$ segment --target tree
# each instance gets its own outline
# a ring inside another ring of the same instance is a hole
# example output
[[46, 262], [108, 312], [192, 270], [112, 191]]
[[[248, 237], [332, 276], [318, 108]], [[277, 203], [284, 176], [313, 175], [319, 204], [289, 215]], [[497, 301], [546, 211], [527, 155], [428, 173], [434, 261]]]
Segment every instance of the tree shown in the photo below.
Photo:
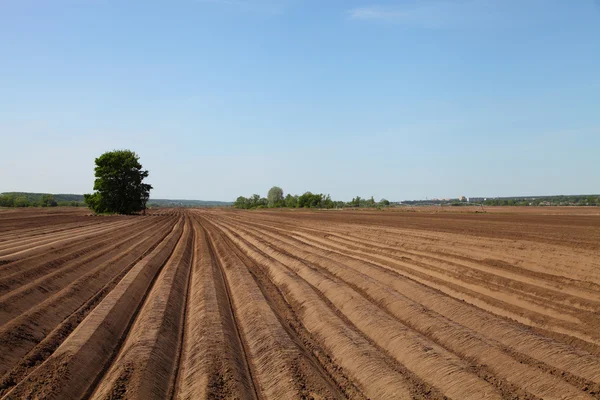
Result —
[[334, 208], [335, 205], [332, 199], [331, 198], [330, 194], [326, 194], [322, 199], [321, 203], [321, 207], [328, 209]]
[[268, 202], [267, 198], [259, 198], [258, 202], [257, 203], [257, 208], [263, 208], [268, 207]]
[[0, 195], [0, 206], [5, 207], [14, 207], [14, 204], [15, 196], [11, 194], [8, 194], [4, 195]]
[[249, 207], [247, 208], [255, 208], [259, 206], [261, 201], [260, 195], [258, 194], [254, 194], [250, 197], [249, 202]]
[[54, 199], [53, 195], [51, 194], [43, 194], [39, 202], [42, 207], [54, 207], [58, 205], [58, 204]]
[[304, 194], [298, 197], [297, 208], [321, 208], [322, 206], [323, 194], [314, 194], [310, 192], [305, 192]]
[[267, 200], [268, 198], [268, 206], [271, 207], [281, 207], [283, 204], [284, 197], [283, 196], [283, 191], [280, 187], [274, 186], [268, 191]]
[[96, 159], [94, 193], [85, 195], [84, 199], [89, 208], [98, 213], [104, 213], [109, 212], [123, 214], [131, 214], [145, 210], [152, 186], [142, 182], [150, 173], [143, 169], [139, 161], [139, 157], [135, 152], [128, 150], [117, 150], [106, 152]]
[[233, 205], [235, 208], [242, 209], [246, 209], [247, 207], [248, 199], [242, 196], [239, 196], [236, 200]]
[[290, 208], [296, 208], [298, 203], [298, 197], [297, 195], [293, 196], [290, 194], [288, 194], [285, 198], [285, 207]]
[[361, 203], [362, 200], [360, 196], [357, 196], [355, 199], [354, 197], [350, 203], [350, 206], [353, 207], [360, 207]]
[[14, 199], [14, 207], [30, 207], [31, 205], [30, 201], [24, 196], [19, 196]]
[[379, 203], [380, 205], [385, 206], [389, 206], [390, 204], [389, 200], [388, 200], [384, 198], [382, 198]]

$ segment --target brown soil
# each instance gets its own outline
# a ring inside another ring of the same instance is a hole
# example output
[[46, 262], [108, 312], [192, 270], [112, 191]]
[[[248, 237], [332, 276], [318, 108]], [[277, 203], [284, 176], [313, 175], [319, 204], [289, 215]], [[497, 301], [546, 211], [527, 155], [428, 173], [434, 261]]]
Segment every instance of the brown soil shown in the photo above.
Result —
[[109, 399], [370, 399], [600, 399], [600, 209], [575, 207], [479, 208], [459, 207], [438, 209], [423, 207], [375, 211], [314, 211], [158, 210], [141, 217], [95, 217], [83, 210], [9, 210], [0, 214], [0, 398]]

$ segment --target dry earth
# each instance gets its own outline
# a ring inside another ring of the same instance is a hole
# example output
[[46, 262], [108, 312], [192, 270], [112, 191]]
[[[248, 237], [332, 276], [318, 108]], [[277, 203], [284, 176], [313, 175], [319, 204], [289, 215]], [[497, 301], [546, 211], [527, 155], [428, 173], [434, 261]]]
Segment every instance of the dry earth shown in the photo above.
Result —
[[493, 209], [492, 213], [417, 208], [397, 211], [305, 211], [163, 210], [141, 217], [93, 217], [83, 210], [52, 209], [0, 210], [0, 397], [4, 399], [32, 398], [247, 399], [600, 399], [600, 217], [596, 209], [570, 208]]

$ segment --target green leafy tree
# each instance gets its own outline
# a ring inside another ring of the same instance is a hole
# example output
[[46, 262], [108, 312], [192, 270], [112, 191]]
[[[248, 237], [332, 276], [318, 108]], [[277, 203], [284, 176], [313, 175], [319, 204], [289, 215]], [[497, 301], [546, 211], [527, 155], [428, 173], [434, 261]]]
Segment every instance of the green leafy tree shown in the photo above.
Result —
[[305, 192], [304, 194], [300, 195], [298, 199], [297, 206], [298, 208], [302, 208], [306, 207], [306, 208], [310, 207], [310, 199], [312, 195], [312, 193], [310, 192]]
[[382, 198], [379, 203], [382, 206], [389, 206], [390, 204], [389, 200], [388, 200], [384, 198]]
[[152, 186], [142, 182], [150, 173], [143, 169], [139, 161], [139, 157], [135, 152], [128, 150], [117, 150], [106, 152], [96, 159], [94, 193], [85, 195], [84, 199], [89, 208], [98, 213], [104, 213], [109, 212], [123, 214], [131, 214], [145, 210]]
[[266, 198], [259, 198], [259, 199], [257, 203], [257, 207], [260, 208], [264, 208], [268, 207], [268, 199]]
[[324, 195], [321, 201], [321, 207], [324, 208], [329, 209], [334, 208], [335, 205], [331, 198], [330, 194]]
[[255, 208], [259, 206], [261, 202], [261, 199], [259, 194], [253, 194], [250, 199], [250, 203], [248, 208]]
[[373, 195], [371, 198], [365, 201], [365, 206], [368, 207], [375, 207], [376, 202], [375, 201]]
[[45, 207], [54, 207], [58, 205], [58, 204], [55, 200], [53, 195], [51, 194], [44, 194], [39, 201], [40, 206]]
[[19, 196], [14, 199], [14, 207], [30, 207], [31, 205], [30, 201], [24, 196]]
[[5, 194], [7, 195], [0, 195], [0, 206], [5, 207], [14, 207], [15, 196], [10, 194]]
[[323, 195], [321, 194], [313, 194], [310, 200], [310, 208], [320, 208], [322, 207], [322, 203]]
[[321, 208], [322, 206], [323, 194], [314, 194], [310, 192], [305, 192], [303, 195], [299, 196], [297, 206], [299, 208]]
[[285, 207], [290, 208], [296, 208], [298, 203], [298, 197], [297, 195], [293, 196], [290, 194], [289, 194], [285, 197], [284, 204], [285, 202]]
[[352, 207], [359, 207], [361, 206], [361, 202], [363, 201], [360, 196], [355, 197], [357, 198], [353, 198], [349, 205]]
[[283, 191], [280, 187], [274, 186], [268, 191], [267, 198], [269, 207], [280, 207], [284, 205], [284, 202]]
[[248, 199], [242, 196], [239, 196], [236, 200], [233, 205], [235, 208], [242, 209], [247, 209]]

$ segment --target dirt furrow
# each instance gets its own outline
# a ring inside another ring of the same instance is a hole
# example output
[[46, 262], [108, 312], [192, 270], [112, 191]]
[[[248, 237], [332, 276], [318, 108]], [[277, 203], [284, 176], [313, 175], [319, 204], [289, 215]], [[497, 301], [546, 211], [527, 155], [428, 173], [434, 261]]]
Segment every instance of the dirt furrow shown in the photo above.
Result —
[[130, 225], [132, 221], [120, 221], [109, 225], [109, 227], [96, 227], [96, 226], [74, 231], [63, 235], [59, 238], [47, 238], [28, 245], [12, 247], [0, 252], [0, 262], [10, 261], [26, 257], [31, 255], [50, 250], [56, 247], [74, 240], [80, 239], [85, 240], [91, 240], [103, 234], [107, 234], [123, 227]]
[[[389, 316], [350, 287], [323, 274], [298, 261], [285, 264], [291, 269], [326, 296], [352, 323], [392, 355], [409, 369], [451, 398], [468, 399], [501, 398], [500, 394], [490, 385], [472, 373], [468, 372], [469, 366], [461, 360], [444, 349], [421, 336]], [[245, 237], [244, 240], [269, 255], [273, 254], [273, 249], [249, 237]]]
[[[456, 300], [443, 294], [438, 291], [407, 278], [397, 272], [375, 263], [353, 258], [349, 254], [320, 249], [330, 259], [357, 270], [368, 271], [369, 276], [405, 295], [416, 303], [424, 306], [456, 322], [521, 353], [554, 366], [560, 370], [565, 371], [595, 383], [600, 383], [600, 359], [590, 354], [541, 336], [523, 327], [519, 326], [472, 306]], [[306, 246], [312, 252], [319, 251], [318, 247]], [[297, 239], [297, 242], [306, 244], [304, 240]]]
[[[327, 223], [328, 215], [318, 219], [312, 218], [306, 222], [295, 215], [270, 215], [266, 213], [258, 213], [250, 216], [244, 214], [244, 218], [252, 218], [255, 222], [266, 219], [275, 224], [284, 224], [288, 227], [302, 227], [324, 232], [335, 230], [344, 238], [354, 234], [363, 238], [367, 235], [376, 243], [380, 244], [388, 242], [397, 248], [420, 249], [431, 253], [441, 251], [454, 256], [470, 259], [476, 256], [482, 260], [502, 260], [511, 265], [519, 265], [511, 270], [531, 274], [543, 274], [551, 280], [571, 284], [576, 284], [576, 288], [585, 289], [590, 284], [598, 294], [600, 281], [597, 272], [599, 264], [596, 250], [581, 248], [566, 242], [554, 243], [538, 243], [534, 241], [524, 240], [517, 234], [510, 238], [491, 238], [467, 235], [462, 232], [449, 233], [439, 227], [441, 222], [424, 214], [426, 223], [418, 230], [404, 225], [388, 224], [391, 219], [389, 214], [372, 215], [357, 222], [352, 214], [346, 221], [337, 219], [336, 223]], [[465, 216], [449, 221], [453, 228], [462, 227], [467, 228], [472, 221], [467, 221]], [[581, 231], [576, 233], [576, 237], [588, 239], [590, 233], [596, 234], [599, 229], [592, 229], [585, 233]], [[586, 223], [597, 224], [598, 218], [588, 217]], [[503, 224], [514, 221], [509, 215], [503, 217]], [[522, 229], [532, 230], [531, 226], [520, 224]], [[493, 231], [496, 227], [486, 226], [487, 231]], [[563, 226], [557, 225], [553, 229], [560, 230]], [[241, 214], [227, 213], [236, 217]], [[370, 220], [374, 223], [364, 223]], [[492, 267], [497, 268], [496, 262]]]
[[[343, 238], [357, 237], [360, 241], [369, 240], [377, 245], [387, 244], [397, 249], [408, 250], [412, 252], [450, 256], [455, 259], [473, 261], [474, 256], [482, 261], [478, 265], [488, 265], [494, 273], [509, 272], [519, 277], [535, 277], [534, 283], [546, 282], [550, 285], [561, 284], [559, 288], [563, 286], [573, 286], [572, 294], [576, 296], [585, 296], [590, 293], [592, 300], [598, 300], [600, 285], [595, 271], [600, 264], [593, 261], [597, 259], [595, 251], [573, 248], [563, 244], [542, 244], [520, 240], [472, 238], [464, 235], [422, 231], [418, 236], [412, 231], [398, 228], [390, 229], [382, 229], [378, 227], [360, 226], [336, 226], [315, 224], [305, 228], [326, 232], [333, 229]], [[502, 261], [501, 269], [498, 263], [493, 261]], [[574, 257], [578, 262], [573, 266]], [[591, 283], [596, 280], [596, 284]]]
[[64, 288], [29, 310], [15, 318], [0, 328], [0, 343], [7, 345], [9, 350], [0, 355], [0, 373], [5, 374], [5, 368], [11, 368], [17, 360], [36, 346], [58, 325], [66, 318], [74, 312], [86, 301], [97, 293], [108, 282], [114, 277], [129, 269], [164, 237], [164, 232], [157, 232], [153, 235], [140, 240], [104, 263], [99, 265]]
[[561, 215], [545, 215], [546, 208], [482, 214], [391, 209], [382, 211], [351, 210], [311, 211], [306, 210], [152, 209], [144, 216], [91, 217], [87, 210], [59, 208], [0, 210], [0, 399], [154, 398], [159, 399], [408, 399], [431, 400], [454, 399], [555, 400], [600, 398], [600, 245], [600, 213], [573, 216], [570, 210], [560, 209]]
[[600, 311], [600, 302], [568, 294], [563, 286], [563, 290], [556, 288], [550, 289], [534, 283], [525, 283], [522, 276], [519, 280], [503, 277], [495, 273], [491, 273], [484, 268], [476, 266], [472, 263], [468, 265], [446, 258], [420, 253], [401, 251], [367, 242], [363, 243], [327, 234], [326, 238], [347, 247], [381, 255], [398, 257], [402, 260], [419, 263], [419, 265], [426, 265], [432, 270], [452, 278], [462, 280], [472, 289], [479, 286], [498, 293], [494, 296], [519, 307], [531, 309], [536, 312], [547, 313], [553, 316], [562, 315], [570, 322], [576, 323], [580, 320], [589, 320], [592, 324], [597, 322], [597, 315]]
[[435, 247], [423, 246], [421, 242], [408, 246], [406, 241], [400, 242], [389, 238], [384, 239], [381, 234], [369, 234], [358, 230], [351, 232], [336, 229], [332, 235], [335, 240], [346, 240], [355, 243], [367, 244], [375, 248], [401, 255], [405, 254], [429, 259], [434, 262], [440, 261], [454, 263], [508, 279], [514, 282], [522, 282], [532, 286], [550, 290], [553, 297], [563, 297], [566, 293], [573, 299], [566, 304], [582, 307], [584, 309], [590, 308], [585, 303], [579, 304], [581, 299], [593, 301], [596, 306], [600, 300], [600, 285], [595, 290], [590, 287], [590, 283], [574, 279], [536, 271], [521, 267], [522, 259], [515, 259], [510, 262], [494, 259], [497, 255], [491, 251], [481, 254], [481, 250], [473, 251], [467, 257], [457, 250], [466, 247], [465, 243], [453, 247], [454, 251], [450, 251], [437, 242]]
[[37, 274], [30, 276], [22, 276], [0, 281], [6, 287], [13, 290], [0, 296], [0, 323], [4, 323], [28, 310], [74, 282], [80, 277], [87, 274], [100, 265], [105, 265], [108, 261], [115, 263], [119, 261], [119, 256], [126, 257], [131, 247], [144, 242], [148, 237], [148, 233], [154, 234], [167, 226], [169, 222], [157, 226], [151, 225], [147, 228], [134, 231], [127, 231], [123, 238], [116, 237], [108, 246], [98, 250], [87, 256], [78, 258], [73, 262], [43, 272], [39, 271], [41, 276], [36, 278]]
[[61, 215], [56, 215], [51, 217], [29, 216], [26, 215], [29, 210], [24, 213], [16, 211], [15, 218], [7, 218], [7, 215], [3, 213], [0, 214], [0, 239], [13, 238], [12, 233], [21, 234], [25, 234], [42, 229], [60, 229], [61, 226], [66, 226], [79, 223], [83, 225], [98, 223], [102, 223], [101, 219], [94, 219], [82, 214], [80, 215], [71, 215], [72, 209]]
[[181, 236], [184, 224], [180, 220], [168, 236], [153, 250], [140, 261], [136, 263], [116, 286], [91, 312], [51, 356], [2, 398], [32, 398], [75, 399], [89, 396], [89, 392], [112, 360], [141, 305], [157, 275], [173, 251]]
[[38, 227], [27, 229], [14, 229], [4, 234], [0, 234], [0, 243], [3, 245], [12, 242], [18, 242], [22, 240], [39, 236], [54, 234], [74, 229], [84, 228], [84, 227], [102, 223], [102, 220], [96, 219], [85, 218], [82, 220], [70, 223], [66, 222], [63, 222], [44, 227], [36, 226]]
[[307, 397], [335, 398], [326, 380], [301, 351], [282, 326], [246, 267], [230, 248], [220, 233], [208, 224], [205, 224], [218, 264], [223, 272], [226, 285], [228, 285], [235, 317], [248, 356], [255, 385], [261, 397], [288, 399]]
[[[282, 290], [272, 279], [267, 268], [254, 262], [242, 249], [233, 244], [229, 246], [246, 266], [257, 283], [261, 291], [279, 320], [281, 325], [300, 348], [310, 361], [321, 373], [324, 378], [328, 379], [333, 392], [338, 393], [340, 398], [359, 399], [368, 399], [340, 365], [335, 362], [332, 353], [327, 349], [306, 329], [296, 311], [287, 300]], [[400, 367], [392, 358], [386, 358], [391, 365]], [[410, 374], [403, 368], [402, 373]], [[362, 340], [369, 341], [363, 335]]]
[[15, 253], [21, 250], [41, 245], [50, 242], [72, 237], [76, 235], [86, 234], [91, 232], [108, 231], [113, 228], [114, 228], [140, 222], [132, 219], [118, 219], [108, 223], [97, 225], [88, 225], [71, 229], [69, 229], [53, 235], [41, 235], [13, 241], [9, 241], [0, 243], [0, 257], [6, 254]]
[[[296, 258], [328, 271], [351, 285], [405, 323], [461, 357], [470, 359], [481, 368], [489, 371], [509, 383], [540, 398], [548, 399], [585, 398], [584, 386], [579, 390], [555, 376], [545, 374], [534, 366], [528, 366], [503, 351], [501, 345], [430, 310], [415, 302], [372, 277], [377, 272], [366, 266], [361, 269], [347, 263], [341, 264], [331, 260], [321, 251], [312, 248], [310, 252], [299, 242], [294, 243], [290, 240], [280, 240], [270, 232], [262, 231], [254, 232], [248, 231], [257, 237], [261, 237], [275, 249], [281, 251], [281, 259]], [[507, 390], [511, 388], [500, 388]]]
[[[87, 316], [121, 280], [131, 268], [126, 267], [80, 307], [57, 326], [38, 344], [9, 371], [0, 379], [0, 397], [14, 386], [20, 382], [51, 355], [60, 345]], [[174, 224], [169, 224], [160, 234], [160, 239], [156, 244], [163, 240], [168, 234]], [[145, 252], [146, 254], [152, 251], [155, 245]]]
[[[121, 230], [113, 235], [101, 235], [96, 241], [82, 240], [75, 240], [46, 252], [19, 259], [5, 264], [0, 267], [0, 278], [3, 283], [1, 286], [5, 293], [9, 288], [4, 285], [10, 285], [10, 281], [19, 279], [19, 277], [30, 280], [47, 272], [59, 268], [66, 263], [82, 257], [95, 253], [138, 230], [138, 225], [132, 224], [126, 228]], [[155, 226], [168, 219], [158, 219], [147, 221], [140, 226], [146, 227], [151, 225]]]
[[215, 399], [226, 398], [255, 399], [253, 385], [245, 358], [240, 356], [244, 353], [236, 328], [224, 282], [208, 243], [205, 231], [195, 219], [193, 225], [195, 232], [194, 254], [190, 280], [184, 339], [177, 384], [174, 398], [180, 399], [201, 399], [208, 398]]
[[537, 296], [545, 301], [559, 302], [563, 305], [586, 311], [596, 312], [600, 311], [600, 291], [590, 290], [582, 286], [582, 282], [564, 278], [559, 278], [554, 275], [537, 273], [521, 268], [511, 268], [510, 264], [501, 265], [505, 268], [498, 268], [498, 262], [488, 265], [493, 262], [489, 259], [479, 260], [442, 252], [437, 245], [434, 251], [425, 251], [406, 247], [406, 243], [398, 244], [391, 241], [383, 241], [381, 236], [372, 236], [348, 231], [341, 233], [339, 229], [318, 231], [314, 229], [309, 229], [314, 233], [319, 233], [328, 240], [361, 248], [367, 248], [371, 251], [379, 253], [411, 258], [422, 262], [441, 266], [451, 270], [455, 270], [462, 275], [469, 275], [484, 281], [492, 281], [502, 286], [513, 289], [522, 296], [530, 294], [533, 301]]
[[98, 399], [121, 397], [152, 399], [165, 399], [170, 397], [179, 354], [179, 342], [182, 335], [184, 312], [192, 254], [193, 230], [189, 220], [186, 216], [182, 236], [173, 253], [158, 276], [124, 342], [118, 355], [98, 385], [91, 398]]
[[[309, 228], [294, 228], [295, 232], [301, 235], [306, 234], [325, 245], [348, 249], [373, 255], [377, 254], [386, 258], [391, 258], [403, 264], [410, 263], [418, 270], [427, 269], [427, 274], [456, 285], [462, 286], [485, 297], [490, 291], [494, 293], [494, 299], [510, 304], [518, 308], [515, 312], [519, 313], [518, 309], [525, 309], [533, 312], [534, 317], [538, 314], [551, 318], [563, 319], [569, 324], [559, 323], [564, 328], [583, 321], [593, 326], [600, 324], [597, 314], [600, 309], [600, 302], [588, 300], [578, 297], [570, 296], [565, 292], [545, 289], [535, 285], [530, 285], [501, 277], [453, 261], [444, 260], [433, 256], [414, 253], [373, 244], [368, 241], [364, 243], [330, 234], [325, 230], [320, 230]], [[544, 317], [539, 317], [538, 322], [543, 321]]]
[[391, 399], [414, 398], [443, 398], [439, 393], [416, 379], [411, 379], [410, 373], [397, 364], [391, 357], [387, 357], [384, 350], [380, 350], [358, 331], [351, 328], [351, 324], [343, 320], [317, 293], [313, 287], [286, 268], [274, 268], [272, 261], [256, 255], [245, 243], [237, 241], [236, 236], [225, 229], [226, 234], [239, 245], [240, 249], [256, 260], [266, 272], [270, 279], [279, 287], [290, 306], [296, 313], [305, 327], [327, 351], [331, 353], [332, 361], [339, 366], [340, 372], [347, 374], [363, 393], [371, 398]]
[[600, 334], [593, 329], [588, 329], [585, 325], [574, 323], [579, 321], [566, 321], [569, 317], [563, 314], [553, 315], [548, 313], [540, 314], [541, 310], [531, 311], [531, 305], [525, 309], [505, 302], [506, 298], [495, 292], [488, 292], [483, 288], [464, 282], [458, 278], [449, 278], [443, 273], [434, 271], [427, 265], [378, 254], [373, 254], [367, 251], [354, 249], [334, 243], [299, 232], [295, 232], [294, 235], [308, 244], [343, 254], [352, 254], [354, 258], [374, 263], [398, 271], [403, 275], [437, 289], [452, 297], [465, 301], [498, 315], [511, 318], [527, 325], [551, 330], [555, 332], [569, 335], [594, 344], [600, 344]]
[[[526, 317], [521, 320], [526, 323], [527, 319], [533, 320], [536, 326], [553, 326], [558, 325], [558, 332], [573, 334], [574, 323], [579, 323], [578, 332], [574, 334], [579, 338], [586, 338], [600, 327], [600, 319], [597, 313], [577, 310], [576, 305], [584, 303], [589, 311], [598, 309], [598, 303], [584, 300], [560, 292], [544, 293], [544, 297], [532, 287], [522, 288], [517, 292], [511, 290], [511, 286], [523, 286], [512, 281], [494, 282], [493, 277], [480, 277], [474, 280], [468, 271], [448, 272], [452, 267], [442, 262], [434, 266], [430, 263], [426, 264], [403, 256], [399, 258], [395, 257], [398, 265], [402, 265], [406, 267], [406, 263], [434, 270], [434, 274], [450, 275], [453, 280], [451, 285], [458, 289], [459, 296], [464, 296], [465, 291], [473, 292], [477, 300], [481, 305], [481, 300], [486, 300], [488, 309], [492, 309], [500, 315]], [[361, 245], [362, 253], [373, 254], [379, 253]], [[507, 301], [520, 307], [516, 308], [512, 307], [508, 310], [501, 305]], [[356, 246], [341, 246], [351, 250], [356, 250]], [[328, 240], [316, 239], [327, 245]], [[531, 313], [525, 312], [522, 308], [535, 311]], [[315, 233], [321, 239], [324, 234]], [[493, 293], [493, 300], [488, 294]], [[560, 302], [564, 304], [557, 304], [556, 298]], [[512, 314], [506, 314], [510, 310]], [[539, 311], [545, 315], [539, 315]], [[597, 341], [593, 337], [592, 342]], [[326, 239], [330, 239], [328, 234]]]

